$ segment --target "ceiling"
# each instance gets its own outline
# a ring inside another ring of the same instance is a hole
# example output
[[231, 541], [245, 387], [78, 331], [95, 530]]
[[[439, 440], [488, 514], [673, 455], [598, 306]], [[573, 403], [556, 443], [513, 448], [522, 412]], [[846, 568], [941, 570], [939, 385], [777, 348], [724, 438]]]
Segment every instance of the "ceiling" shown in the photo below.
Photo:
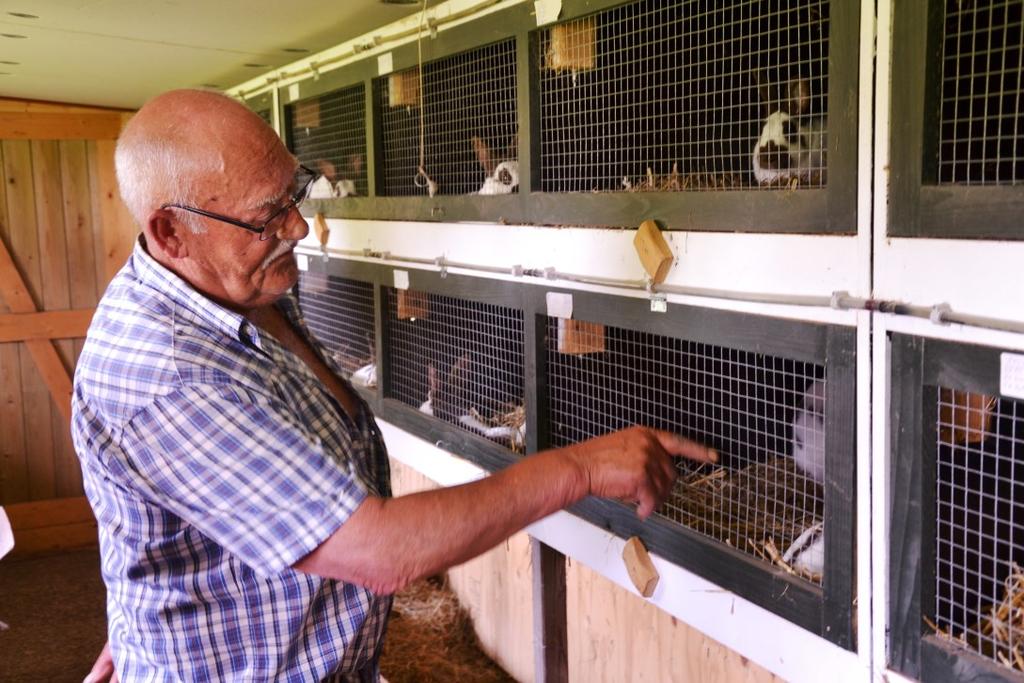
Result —
[[[105, 0], [0, 0], [0, 96], [135, 109], [150, 97], [168, 89], [201, 86], [227, 88], [265, 72], [356, 37], [416, 12], [420, 5], [387, 4], [377, 0]], [[429, 7], [440, 0], [428, 0]]]

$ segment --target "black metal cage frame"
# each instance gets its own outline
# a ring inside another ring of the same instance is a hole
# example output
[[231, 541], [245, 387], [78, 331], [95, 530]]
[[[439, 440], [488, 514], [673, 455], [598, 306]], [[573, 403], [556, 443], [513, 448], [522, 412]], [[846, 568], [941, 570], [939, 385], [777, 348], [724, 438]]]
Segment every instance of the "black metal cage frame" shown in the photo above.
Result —
[[1024, 229], [1019, 218], [1024, 208], [1024, 185], [973, 185], [939, 184], [935, 182], [937, 162], [936, 151], [940, 134], [937, 114], [942, 96], [942, 39], [946, 0], [928, 0], [928, 2], [899, 2], [893, 4], [892, 99], [890, 109], [890, 176], [889, 235], [901, 237], [1004, 239], [1024, 239]]
[[[470, 221], [549, 225], [633, 226], [650, 217], [661, 221], [667, 228], [679, 230], [849, 234], [856, 233], [859, 9], [857, 3], [830, 3], [827, 111], [829, 115], [827, 187], [802, 189], [662, 192], [540, 192], [540, 144], [539, 49], [540, 33], [551, 25], [538, 27], [532, 6], [525, 2], [422, 38], [424, 64], [514, 37], [517, 83], [519, 188], [515, 194], [492, 196], [479, 195], [387, 197], [377, 195], [382, 182], [380, 106], [373, 101], [374, 81], [380, 76], [377, 57], [360, 60], [280, 89], [280, 107], [361, 82], [365, 82], [367, 158], [369, 196], [309, 201], [307, 214], [319, 212], [330, 218], [435, 221]], [[627, 4], [620, 0], [564, 0], [559, 24]], [[415, 41], [391, 51], [392, 73], [414, 67], [420, 62]]]
[[[639, 536], [651, 551], [849, 650], [857, 647], [853, 617], [855, 612], [856, 412], [856, 377], [855, 332], [852, 328], [672, 304], [665, 313], [652, 313], [649, 300], [553, 288], [519, 282], [413, 269], [408, 271], [409, 289], [522, 310], [524, 339], [523, 390], [526, 412], [526, 454], [549, 448], [547, 345], [547, 292], [563, 292], [573, 296], [574, 318], [677, 338], [683, 330], [689, 340], [824, 365], [828, 378], [825, 422], [827, 479], [824, 485], [825, 570], [821, 587], [768, 563], [658, 515], [641, 523], [631, 508], [619, 502], [590, 498], [571, 508], [573, 513], [621, 537]], [[388, 395], [386, 289], [394, 285], [394, 268], [386, 265], [335, 259], [325, 262], [314, 257], [309, 260], [308, 270], [375, 284], [378, 392], [361, 392], [381, 418], [494, 472], [522, 457], [486, 438], [430, 416]]]
[[891, 355], [890, 442], [889, 537], [889, 578], [888, 633], [889, 665], [897, 671], [923, 681], [1020, 681], [1020, 674], [935, 633], [933, 624], [929, 624], [935, 599], [936, 560], [937, 434], [938, 415], [936, 386], [1000, 397], [1000, 349], [894, 333], [890, 335]]

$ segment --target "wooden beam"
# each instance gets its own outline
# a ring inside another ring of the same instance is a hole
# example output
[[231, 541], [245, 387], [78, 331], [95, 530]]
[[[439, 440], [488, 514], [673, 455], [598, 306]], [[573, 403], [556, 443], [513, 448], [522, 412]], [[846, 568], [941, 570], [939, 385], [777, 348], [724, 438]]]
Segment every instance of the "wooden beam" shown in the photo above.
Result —
[[65, 498], [8, 505], [4, 509], [10, 520], [15, 539], [15, 546], [11, 556], [20, 557], [45, 552], [92, 547], [97, 546], [97, 524], [86, 497]]
[[95, 309], [51, 311], [36, 313], [0, 314], [0, 343], [55, 339], [79, 339], [85, 337]]
[[20, 503], [5, 506], [5, 510], [14, 531], [42, 528], [87, 522], [94, 519], [92, 511], [87, 499], [83, 496]]
[[48, 112], [36, 112], [0, 111], [0, 139], [56, 140], [71, 139], [115, 139], [119, 136], [123, 120], [120, 112], [87, 113], [83, 112], [54, 113]]
[[101, 114], [106, 113], [117, 114], [132, 113], [132, 110], [57, 102], [0, 97], [0, 111], [5, 112], [40, 113], [61, 113], [65, 114], [72, 113]]
[[568, 681], [568, 652], [566, 602], [566, 557], [557, 551], [532, 537], [530, 538], [533, 573], [534, 680], [540, 683], [563, 683]]
[[[70, 404], [72, 385], [70, 376], [51, 341], [37, 340], [25, 341], [26, 346], [56, 405], [67, 422], [71, 419]], [[21, 275], [16, 267], [4, 241], [0, 238], [0, 293], [13, 313], [34, 313], [38, 312], [35, 304]]]

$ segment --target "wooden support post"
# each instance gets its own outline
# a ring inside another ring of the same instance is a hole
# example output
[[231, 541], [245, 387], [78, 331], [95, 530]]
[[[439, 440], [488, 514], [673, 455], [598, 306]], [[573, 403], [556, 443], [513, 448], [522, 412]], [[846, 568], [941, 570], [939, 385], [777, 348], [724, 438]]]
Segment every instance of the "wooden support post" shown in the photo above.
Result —
[[[70, 423], [70, 404], [72, 384], [70, 375], [50, 340], [27, 340], [25, 343], [57, 407], [66, 421]], [[0, 238], [0, 293], [12, 313], [38, 313], [37, 307], [8, 250], [5, 242]]]
[[568, 659], [566, 609], [566, 571], [564, 555], [536, 539], [530, 537], [533, 576], [534, 680], [540, 683], [562, 683], [568, 681]]

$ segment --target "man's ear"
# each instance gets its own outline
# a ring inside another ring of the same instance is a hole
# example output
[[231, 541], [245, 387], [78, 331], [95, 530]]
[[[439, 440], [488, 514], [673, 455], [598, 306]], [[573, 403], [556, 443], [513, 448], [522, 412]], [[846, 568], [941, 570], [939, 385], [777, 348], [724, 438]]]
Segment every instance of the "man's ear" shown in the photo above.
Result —
[[186, 241], [182, 239], [182, 232], [188, 229], [176, 219], [172, 211], [165, 209], [158, 209], [151, 214], [147, 226], [147, 240], [157, 249], [170, 258], [183, 258], [188, 256], [188, 249]]

